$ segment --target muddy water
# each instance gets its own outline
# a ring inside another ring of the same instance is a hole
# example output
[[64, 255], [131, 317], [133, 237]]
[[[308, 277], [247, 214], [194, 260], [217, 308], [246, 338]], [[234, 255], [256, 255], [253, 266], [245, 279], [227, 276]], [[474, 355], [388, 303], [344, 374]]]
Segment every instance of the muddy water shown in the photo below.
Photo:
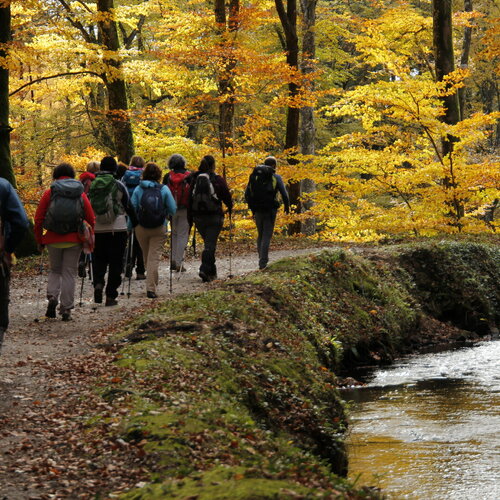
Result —
[[358, 478], [358, 484], [377, 485], [384, 489], [390, 498], [400, 499], [479, 500], [500, 499], [500, 341], [496, 340], [456, 351], [418, 356], [374, 373], [366, 387], [343, 391], [351, 407], [351, 432], [349, 440], [349, 478]]

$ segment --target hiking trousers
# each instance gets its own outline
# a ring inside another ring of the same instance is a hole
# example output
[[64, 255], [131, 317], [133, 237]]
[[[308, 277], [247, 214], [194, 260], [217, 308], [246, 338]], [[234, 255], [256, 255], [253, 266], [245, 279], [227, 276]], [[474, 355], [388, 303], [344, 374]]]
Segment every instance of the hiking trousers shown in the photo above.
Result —
[[218, 237], [222, 229], [223, 225], [224, 216], [220, 214], [208, 214], [206, 215], [197, 215], [193, 217], [193, 220], [196, 228], [204, 242], [204, 249], [201, 256], [201, 265], [199, 269], [200, 273], [204, 273], [210, 278], [214, 279], [217, 275], [217, 271], [215, 263], [215, 256]]
[[59, 313], [67, 312], [74, 308], [75, 282], [79, 259], [82, 249], [82, 244], [76, 244], [70, 247], [60, 248], [53, 245], [47, 245], [50, 265], [47, 287], [47, 297], [49, 300], [54, 299], [59, 303]]
[[258, 234], [257, 243], [257, 247], [259, 258], [259, 268], [263, 269], [267, 266], [269, 258], [268, 257], [270, 244], [274, 230], [277, 213], [277, 209], [264, 212], [254, 212], [254, 218], [256, 225]]
[[184, 255], [189, 236], [189, 226], [187, 214], [187, 208], [178, 208], [176, 212], [172, 217], [171, 223], [172, 237], [172, 245], [171, 254], [172, 266], [176, 271], [179, 266], [180, 267], [184, 259]]
[[156, 228], [145, 228], [138, 224], [135, 229], [136, 238], [139, 242], [143, 253], [146, 269], [146, 291], [155, 293], [159, 282], [159, 275], [158, 270], [160, 261], [166, 238], [166, 226], [162, 225]]
[[[116, 232], [109, 232], [95, 233], [95, 246], [93, 254], [94, 288], [98, 285], [104, 288], [104, 284], [106, 283], [105, 296], [114, 299], [118, 298], [118, 290], [122, 282], [121, 276], [123, 268], [123, 262], [128, 236], [126, 231], [118, 231]], [[105, 282], [106, 272], [108, 272], [107, 283]]]

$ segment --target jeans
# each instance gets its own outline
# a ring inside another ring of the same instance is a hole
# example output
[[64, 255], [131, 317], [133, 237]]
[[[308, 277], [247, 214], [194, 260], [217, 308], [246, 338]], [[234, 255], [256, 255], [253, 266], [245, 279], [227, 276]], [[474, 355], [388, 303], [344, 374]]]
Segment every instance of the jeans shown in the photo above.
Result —
[[204, 249], [201, 256], [201, 264], [199, 271], [214, 279], [217, 275], [217, 271], [215, 263], [215, 256], [217, 241], [223, 226], [223, 215], [217, 214], [208, 214], [206, 215], [196, 215], [193, 219], [196, 228], [204, 242]]
[[254, 217], [258, 234], [257, 243], [257, 247], [259, 258], [259, 268], [262, 269], [266, 267], [269, 259], [268, 257], [270, 244], [274, 229], [277, 213], [277, 209], [264, 212], [255, 212]]
[[94, 287], [97, 285], [104, 287], [106, 271], [108, 274], [108, 278], [105, 291], [106, 297], [113, 299], [118, 298], [118, 290], [122, 282], [121, 276], [123, 268], [123, 263], [124, 255], [127, 243], [127, 231], [120, 232], [107, 232], [95, 234], [95, 246], [93, 255]]

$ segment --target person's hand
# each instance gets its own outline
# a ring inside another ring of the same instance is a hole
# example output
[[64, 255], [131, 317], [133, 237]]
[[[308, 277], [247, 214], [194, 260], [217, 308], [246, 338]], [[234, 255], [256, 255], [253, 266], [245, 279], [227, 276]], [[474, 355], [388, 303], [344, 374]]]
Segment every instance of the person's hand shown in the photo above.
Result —
[[3, 262], [9, 269], [15, 262], [15, 258], [12, 253], [3, 252], [2, 257]]
[[43, 253], [43, 251], [45, 247], [45, 245], [41, 244], [37, 244], [37, 248], [40, 253]]

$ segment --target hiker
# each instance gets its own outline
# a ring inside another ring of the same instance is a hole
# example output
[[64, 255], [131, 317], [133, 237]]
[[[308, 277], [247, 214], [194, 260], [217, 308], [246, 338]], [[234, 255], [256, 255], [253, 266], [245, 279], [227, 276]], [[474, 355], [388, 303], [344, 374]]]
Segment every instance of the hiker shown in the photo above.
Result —
[[160, 260], [166, 237], [167, 216], [173, 216], [176, 211], [176, 205], [173, 197], [167, 186], [160, 184], [162, 172], [156, 163], [150, 162], [145, 166], [139, 186], [133, 191], [132, 202], [137, 214], [138, 224], [135, 229], [135, 233], [142, 249], [146, 265], [146, 294], [148, 298], [157, 299], [158, 269]]
[[75, 169], [68, 163], [62, 163], [54, 168], [53, 173], [54, 181], [49, 189], [44, 192], [36, 210], [34, 231], [39, 250], [43, 252], [44, 246], [48, 247], [50, 267], [47, 286], [47, 294], [48, 304], [45, 316], [49, 318], [56, 318], [56, 309], [59, 303], [59, 312], [63, 321], [69, 321], [71, 317], [71, 311], [74, 306], [75, 280], [79, 258], [82, 251], [81, 232], [84, 219], [93, 229], [95, 222], [95, 218], [93, 210], [81, 182], [75, 179]]
[[[97, 160], [88, 162], [86, 167], [86, 171], [79, 176], [79, 180], [82, 184], [84, 188], [84, 193], [88, 196], [91, 184], [95, 178], [95, 174], [100, 170], [100, 164]], [[80, 255], [78, 266], [78, 276], [82, 278], [86, 278], [86, 254], [82, 251]]]
[[15, 190], [9, 182], [5, 178], [0, 178], [0, 352], [1, 352], [4, 336], [9, 324], [10, 277], [11, 269], [13, 258], [13, 252], [24, 236], [29, 224], [24, 208]]
[[[135, 189], [139, 184], [146, 163], [143, 157], [139, 156], [133, 156], [130, 161], [130, 165], [123, 175], [121, 180], [126, 187], [131, 200]], [[125, 267], [125, 278], [131, 278], [133, 269], [135, 268], [137, 280], [146, 280], [143, 254], [137, 238], [131, 238], [132, 244], [132, 249]]]
[[82, 173], [79, 177], [79, 181], [83, 184], [85, 194], [89, 195], [88, 194], [91, 184], [95, 178], [95, 174], [100, 170], [100, 164], [97, 160], [88, 162], [86, 167], [86, 171]]
[[264, 161], [264, 165], [260, 165], [254, 168], [245, 191], [245, 199], [252, 213], [258, 231], [257, 246], [259, 261], [259, 269], [265, 269], [268, 263], [268, 259], [269, 248], [274, 229], [278, 209], [280, 205], [277, 194], [279, 192], [283, 201], [285, 214], [288, 214], [290, 206], [289, 197], [281, 176], [275, 173], [277, 163], [276, 158], [272, 156], [268, 156]]
[[[113, 306], [117, 304], [118, 290], [122, 281], [121, 276], [123, 268], [123, 260], [127, 243], [127, 215], [133, 228], [138, 220], [131, 204], [127, 189], [121, 182], [114, 177], [117, 167], [117, 162], [113, 157], [108, 156], [101, 159], [100, 170], [91, 186], [89, 197], [96, 216], [95, 233], [95, 247], [93, 257], [94, 301], [99, 304], [103, 302], [103, 292], [106, 296], [105, 306]], [[106, 283], [105, 279], [106, 271], [108, 274]]]
[[168, 186], [173, 196], [177, 206], [177, 210], [171, 221], [171, 266], [173, 271], [185, 271], [183, 264], [185, 251], [188, 241], [190, 228], [187, 215], [189, 200], [191, 173], [186, 167], [186, 162], [183, 156], [179, 154], [173, 154], [168, 161], [168, 168], [171, 170], [163, 177], [163, 184]]
[[188, 220], [190, 225], [194, 224], [204, 242], [204, 249], [201, 256], [201, 265], [199, 269], [199, 275], [203, 282], [208, 282], [217, 278], [217, 274], [215, 254], [218, 237], [223, 227], [224, 214], [222, 204], [224, 203], [230, 215], [233, 205], [232, 197], [225, 180], [215, 173], [215, 160], [213, 156], [207, 154], [201, 161], [198, 171], [194, 173], [191, 185], [188, 212]]

